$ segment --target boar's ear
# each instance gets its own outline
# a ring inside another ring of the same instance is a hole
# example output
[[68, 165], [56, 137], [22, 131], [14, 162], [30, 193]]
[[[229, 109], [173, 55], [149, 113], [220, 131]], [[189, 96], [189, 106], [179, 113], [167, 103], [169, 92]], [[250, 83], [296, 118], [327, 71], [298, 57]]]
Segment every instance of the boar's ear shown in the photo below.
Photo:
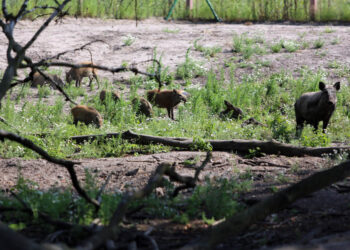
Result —
[[321, 81], [319, 83], [319, 89], [322, 90], [325, 88], [325, 84]]
[[173, 93], [175, 93], [176, 95], [177, 91], [176, 89], [175, 89], [173, 89]]
[[337, 91], [340, 89], [340, 82], [336, 82], [333, 86]]
[[232, 107], [233, 105], [229, 102], [226, 100], [224, 100], [225, 105], [228, 107]]

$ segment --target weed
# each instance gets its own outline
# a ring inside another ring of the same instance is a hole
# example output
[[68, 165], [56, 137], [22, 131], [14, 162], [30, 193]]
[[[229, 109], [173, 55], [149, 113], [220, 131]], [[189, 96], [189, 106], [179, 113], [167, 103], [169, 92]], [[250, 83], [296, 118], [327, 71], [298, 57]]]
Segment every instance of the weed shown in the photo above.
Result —
[[135, 42], [136, 38], [129, 34], [130, 35], [128, 35], [124, 37], [122, 37], [123, 46], [130, 46]]
[[339, 37], [334, 38], [331, 42], [331, 45], [336, 45], [340, 43], [340, 41]]
[[322, 32], [325, 33], [332, 33], [336, 31], [334, 29], [330, 27], [326, 27], [324, 31]]
[[204, 75], [206, 71], [200, 62], [198, 62], [192, 59], [189, 54], [190, 53], [190, 49], [188, 49], [186, 53], [186, 55], [185, 62], [179, 65], [176, 72], [176, 76], [181, 79], [192, 78]]
[[207, 57], [214, 57], [216, 54], [221, 52], [222, 51], [221, 47], [214, 46], [212, 47], [205, 47], [199, 44], [198, 43], [199, 39], [196, 39], [194, 42], [194, 46], [195, 50], [202, 52]]
[[180, 29], [170, 29], [166, 27], [166, 29], [165, 27], [162, 31], [166, 33], [170, 33], [177, 34], [180, 32]]
[[324, 45], [324, 41], [320, 38], [318, 39], [314, 42], [314, 47], [315, 49], [319, 49], [323, 47]]
[[291, 53], [297, 51], [299, 48], [299, 44], [298, 44], [294, 41], [291, 40], [287, 41], [283, 41], [282, 43], [282, 47], [286, 49], [287, 51]]
[[280, 43], [276, 43], [272, 45], [271, 46], [270, 48], [273, 53], [279, 53], [280, 52], [282, 48], [282, 44]]

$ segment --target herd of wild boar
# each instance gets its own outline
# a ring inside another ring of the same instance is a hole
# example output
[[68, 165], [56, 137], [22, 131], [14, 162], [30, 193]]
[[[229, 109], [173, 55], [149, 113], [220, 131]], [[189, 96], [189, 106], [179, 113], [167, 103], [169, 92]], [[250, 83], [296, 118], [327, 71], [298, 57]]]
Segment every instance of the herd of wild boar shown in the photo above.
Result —
[[[303, 129], [304, 123], [312, 125], [316, 131], [317, 130], [319, 122], [323, 121], [323, 133], [327, 127], [330, 119], [336, 107], [337, 100], [336, 93], [340, 88], [340, 82], [336, 82], [334, 85], [328, 86], [323, 82], [319, 82], [319, 91], [315, 92], [308, 92], [301, 95], [296, 101], [294, 105], [296, 120], [296, 136], [299, 137]], [[164, 90], [157, 89], [147, 91], [146, 98], [140, 97], [134, 98], [131, 102], [135, 108], [136, 106], [137, 114], [141, 114], [147, 117], [152, 117], [153, 113], [152, 105], [167, 109], [168, 117], [174, 120], [174, 109], [182, 102], [186, 103], [189, 94], [185, 91], [173, 89], [174, 90]], [[74, 124], [76, 125], [80, 122], [86, 124], [93, 124], [98, 127], [102, 127], [103, 119], [99, 112], [94, 108], [83, 105], [77, 105], [71, 109]], [[94, 78], [100, 88], [96, 68], [88, 67], [72, 68], [66, 72], [66, 82], [75, 81], [76, 87], [80, 87], [83, 78], [88, 77], [90, 87]], [[244, 115], [243, 111], [239, 108], [232, 105], [229, 101], [225, 100], [224, 102], [226, 109], [220, 113], [220, 117], [226, 117], [232, 119], [241, 119]], [[99, 95], [100, 101], [105, 104], [108, 95], [110, 95], [111, 99], [116, 102], [120, 100], [120, 94], [116, 91], [110, 91], [102, 90]], [[33, 75], [32, 86], [34, 87], [41, 86], [48, 83], [44, 77], [36, 71]], [[242, 123], [242, 127], [251, 124], [255, 125], [266, 126], [252, 117]], [[64, 83], [57, 75], [47, 74], [51, 81], [62, 87]], [[82, 62], [81, 64], [91, 65], [91, 62]]]

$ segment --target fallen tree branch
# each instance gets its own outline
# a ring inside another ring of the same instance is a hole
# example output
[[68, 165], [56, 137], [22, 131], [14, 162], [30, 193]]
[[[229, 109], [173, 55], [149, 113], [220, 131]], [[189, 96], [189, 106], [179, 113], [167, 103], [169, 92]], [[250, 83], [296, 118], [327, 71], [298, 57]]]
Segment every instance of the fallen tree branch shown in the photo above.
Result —
[[241, 233], [251, 225], [271, 214], [279, 211], [291, 204], [298, 199], [329, 186], [350, 176], [350, 161], [347, 161], [334, 167], [321, 172], [316, 173], [309, 177], [267, 198], [253, 206], [233, 216], [211, 228], [204, 236], [194, 242], [187, 245], [180, 249], [185, 250], [213, 249], [218, 244], [223, 242], [230, 237], [232, 237]]
[[[301, 157], [306, 155], [311, 156], [317, 156], [319, 157], [326, 154], [334, 154], [344, 152], [350, 152], [350, 146], [328, 147], [318, 147], [316, 148], [296, 146], [288, 144], [281, 143], [274, 140], [270, 141], [249, 140], [237, 139], [233, 139], [231, 140], [209, 140], [206, 142], [210, 143], [214, 151], [233, 151], [243, 153], [249, 153], [249, 150], [254, 149], [261, 153], [270, 154], [283, 155], [292, 157], [297, 156]], [[133, 140], [137, 143], [145, 145], [154, 144], [161, 144], [167, 146], [176, 147], [189, 150], [193, 147], [193, 140], [189, 138], [174, 138], [154, 136], [139, 134], [137, 134], [131, 131], [124, 131], [126, 132], [114, 133], [110, 133], [97, 135], [75, 136], [69, 138], [77, 143], [82, 143], [85, 141], [92, 141], [97, 139], [101, 140], [111, 138], [119, 138], [127, 140]]]
[[25, 147], [30, 149], [34, 151], [40, 155], [45, 159], [50, 162], [57, 164], [66, 168], [68, 171], [74, 187], [80, 196], [86, 200], [89, 203], [93, 205], [97, 208], [100, 208], [100, 204], [95, 200], [90, 198], [85, 191], [80, 185], [76, 173], [74, 169], [74, 165], [79, 163], [62, 159], [56, 158], [51, 156], [44, 150], [35, 144], [30, 140], [9, 132], [2, 130], [0, 130], [0, 140], [8, 139], [9, 140], [19, 143]]
[[176, 187], [172, 195], [173, 197], [177, 196], [180, 191], [186, 189], [195, 187], [199, 177], [200, 172], [201, 172], [210, 160], [211, 160], [212, 156], [211, 152], [207, 152], [206, 158], [205, 159], [201, 165], [201, 166], [196, 169], [194, 177], [184, 176], [182, 176], [176, 173], [175, 168], [174, 166], [164, 173], [169, 176], [170, 180], [178, 182], [183, 183], [183, 185]]

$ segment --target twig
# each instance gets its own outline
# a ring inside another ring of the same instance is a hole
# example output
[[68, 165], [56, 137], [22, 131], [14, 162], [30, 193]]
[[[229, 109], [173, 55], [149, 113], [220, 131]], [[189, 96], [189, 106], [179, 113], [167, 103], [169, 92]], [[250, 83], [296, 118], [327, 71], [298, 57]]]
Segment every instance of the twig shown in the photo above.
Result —
[[36, 71], [40, 73], [40, 75], [42, 75], [46, 81], [48, 81], [56, 87], [59, 91], [60, 92], [66, 97], [66, 101], [69, 101], [74, 104], [77, 105], [77, 103], [70, 98], [62, 88], [62, 87], [53, 80], [47, 75], [39, 69], [37, 67]]
[[157, 243], [153, 238], [148, 235], [144, 233], [141, 233], [136, 235], [137, 238], [141, 238], [146, 240], [150, 242], [151, 248], [151, 249], [155, 250], [159, 250], [158, 244]]
[[99, 204], [101, 203], [102, 195], [106, 187], [107, 186], [112, 175], [113, 174], [109, 174], [105, 182], [101, 187], [99, 191], [96, 196], [96, 199]]
[[175, 172], [175, 168], [171, 169], [171, 171], [165, 173], [170, 177], [170, 180], [180, 182], [185, 184], [176, 188], [171, 196], [176, 197], [181, 190], [195, 187], [199, 177], [200, 172], [201, 172], [211, 159], [212, 157], [212, 153], [208, 151], [205, 159], [199, 168], [196, 169], [194, 177], [185, 177], [181, 176]]
[[51, 15], [44, 23], [36, 32], [33, 36], [26, 44], [22, 49], [23, 52], [27, 50], [36, 40], [42, 32], [50, 23], [62, 10], [67, 3], [71, 1], [70, 0], [66, 0], [61, 4], [59, 5]]

